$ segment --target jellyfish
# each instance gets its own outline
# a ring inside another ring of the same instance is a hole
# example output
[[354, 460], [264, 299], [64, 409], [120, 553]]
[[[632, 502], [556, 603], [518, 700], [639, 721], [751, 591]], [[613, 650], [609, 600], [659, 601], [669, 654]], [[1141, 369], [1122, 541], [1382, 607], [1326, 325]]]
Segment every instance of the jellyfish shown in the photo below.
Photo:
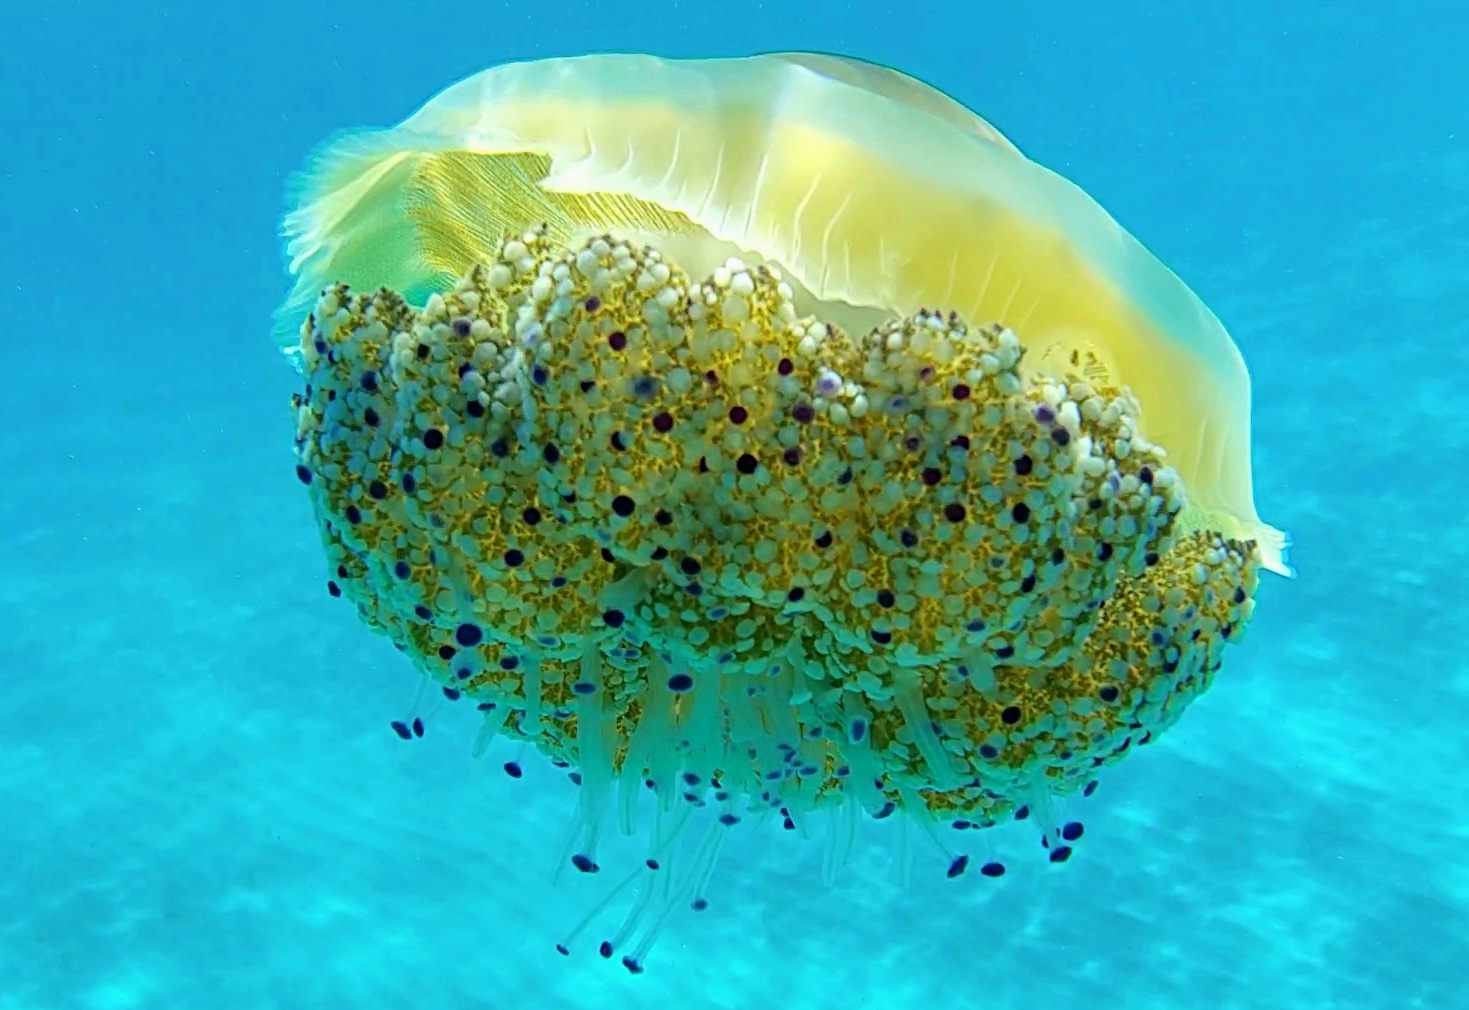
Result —
[[1251, 483], [1248, 370], [1227, 332], [1200, 299], [1077, 187], [1027, 158], [991, 125], [939, 91], [894, 70], [827, 54], [776, 54], [704, 61], [607, 54], [497, 66], [451, 86], [395, 128], [347, 134], [325, 146], [295, 184], [284, 228], [294, 286], [277, 314], [277, 340], [303, 374], [295, 407], [297, 474], [308, 492], [336, 594], [451, 698], [484, 714], [477, 750], [501, 735], [533, 745], [579, 786], [559, 863], [582, 873], [600, 873], [599, 844], [613, 831], [642, 838], [643, 862], [613, 872], [603, 900], [559, 940], [565, 954], [602, 928], [596, 950], [637, 973], [675, 910], [704, 909], [725, 837], [761, 824], [824, 837], [827, 875], [841, 869], [867, 819], [899, 818], [948, 876], [1005, 874], [983, 829], [1029, 819], [1051, 863], [1067, 862], [1083, 827], [1064, 812], [1112, 764], [1167, 729], [1208, 685], [1249, 622], [1261, 571], [1288, 574], [1285, 535], [1257, 517]]

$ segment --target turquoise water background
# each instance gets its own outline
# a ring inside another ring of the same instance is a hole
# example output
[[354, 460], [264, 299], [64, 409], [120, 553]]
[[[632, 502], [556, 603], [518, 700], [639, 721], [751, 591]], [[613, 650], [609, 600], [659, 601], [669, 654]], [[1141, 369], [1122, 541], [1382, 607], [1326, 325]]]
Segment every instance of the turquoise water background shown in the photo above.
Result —
[[[41, 1], [0, 15], [0, 652], [0, 1010], [130, 1010], [134, 1008], [874, 1008], [949, 1007], [1090, 1010], [1458, 1010], [1469, 1006], [1469, 529], [1469, 72], [1462, 63], [1469, 16], [1453, 5], [1279, 3], [696, 3], [145, 4]], [[1237, 336], [1255, 375], [1256, 484], [1262, 514], [1294, 535], [1299, 579], [1266, 581], [1252, 630], [1208, 693], [1165, 738], [1103, 777], [1077, 857], [1061, 868], [1032, 857], [1032, 836], [1000, 829], [1014, 869], [1003, 881], [947, 880], [936, 863], [899, 886], [892, 832], [874, 831], [833, 888], [819, 883], [820, 850], [771, 828], [730, 841], [706, 913], [673, 921], [640, 978], [595, 957], [558, 958], [551, 945], [594, 895], [580, 879], [553, 890], [548, 866], [575, 798], [563, 776], [533, 757], [520, 781], [499, 772], [511, 744], [472, 760], [473, 713], [445, 707], [411, 746], [387, 728], [412, 705], [415, 678], [401, 657], [326, 593], [324, 563], [291, 455], [291, 371], [269, 343], [270, 312], [286, 288], [275, 231], [287, 172], [338, 127], [393, 123], [452, 80], [503, 60], [614, 49], [692, 56], [792, 48], [841, 51], [897, 66], [941, 86], [992, 120], [1031, 156], [1079, 182], [1203, 296]]]

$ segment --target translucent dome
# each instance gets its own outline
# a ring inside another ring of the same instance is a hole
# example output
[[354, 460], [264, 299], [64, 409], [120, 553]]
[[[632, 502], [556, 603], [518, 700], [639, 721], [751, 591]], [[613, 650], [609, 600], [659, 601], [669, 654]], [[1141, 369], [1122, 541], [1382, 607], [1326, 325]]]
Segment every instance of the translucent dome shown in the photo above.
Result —
[[312, 299], [331, 282], [395, 288], [416, 299], [445, 286], [505, 235], [545, 222], [556, 240], [568, 243], [608, 229], [651, 242], [697, 277], [736, 254], [778, 266], [797, 294], [797, 306], [859, 333], [889, 317], [929, 307], [1008, 326], [1026, 338], [1028, 368], [1053, 371], [1075, 355], [1137, 396], [1143, 433], [1164, 447], [1189, 488], [1187, 524], [1257, 541], [1267, 568], [1286, 574], [1285, 535], [1258, 520], [1251, 487], [1249, 377], [1241, 355], [1218, 320], [1188, 288], [1079, 188], [1027, 158], [986, 122], [934, 89], [894, 71], [833, 55], [777, 54], [749, 58], [681, 61], [636, 55], [590, 56], [495, 66], [446, 89], [393, 130], [348, 133], [323, 148], [301, 179], [285, 227], [295, 287], [280, 314], [277, 336], [290, 347]]

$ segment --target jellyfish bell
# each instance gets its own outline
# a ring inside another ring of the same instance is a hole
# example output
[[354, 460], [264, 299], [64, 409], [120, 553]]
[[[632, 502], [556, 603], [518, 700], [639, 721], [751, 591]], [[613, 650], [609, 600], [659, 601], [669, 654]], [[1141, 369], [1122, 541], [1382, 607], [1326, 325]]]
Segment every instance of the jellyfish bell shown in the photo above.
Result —
[[308, 379], [297, 401], [298, 456], [340, 592], [433, 678], [485, 710], [487, 733], [517, 736], [578, 771], [581, 797], [567, 862], [592, 873], [605, 824], [634, 831], [643, 790], [658, 809], [646, 859], [607, 898], [636, 894], [621, 928], [603, 944], [637, 971], [669, 909], [701, 902], [725, 832], [746, 819], [832, 817], [831, 863], [849, 848], [859, 812], [925, 827], [956, 877], [968, 864], [933, 828], [944, 821], [983, 827], [1031, 811], [1056, 862], [1080, 832], [1054, 815], [1055, 798], [1090, 788], [1097, 770], [1168, 725], [1213, 678], [1221, 649], [1248, 621], [1259, 567], [1285, 573], [1285, 537], [1257, 518], [1250, 484], [1248, 372], [1226, 331], [1194, 294], [1079, 189], [1025, 157], [991, 125], [941, 93], [899, 72], [832, 55], [779, 54], [718, 61], [596, 55], [498, 66], [451, 86], [394, 129], [346, 134], [324, 147], [297, 182], [284, 228], [295, 286], [278, 314], [278, 337]]
[[313, 297], [329, 282], [391, 287], [415, 298], [442, 288], [504, 236], [545, 221], [556, 240], [569, 243], [608, 228], [653, 243], [694, 277], [712, 271], [732, 254], [776, 264], [798, 292], [797, 307], [861, 332], [891, 316], [940, 305], [972, 320], [995, 321], [1023, 333], [1037, 365], [1082, 355], [1137, 396], [1144, 431], [1170, 454], [1190, 490], [1190, 524], [1255, 540], [1269, 570], [1286, 573], [1286, 536], [1257, 518], [1250, 461], [1250, 383], [1242, 356], [1217, 318], [1185, 285], [1080, 189], [1022, 154], [993, 127], [948, 97], [906, 75], [848, 58], [815, 54], [774, 54], [740, 59], [668, 60], [638, 55], [589, 56], [496, 66], [454, 84], [394, 129], [347, 134], [323, 148], [300, 179], [285, 229], [295, 288], [280, 314], [277, 336], [288, 347]]

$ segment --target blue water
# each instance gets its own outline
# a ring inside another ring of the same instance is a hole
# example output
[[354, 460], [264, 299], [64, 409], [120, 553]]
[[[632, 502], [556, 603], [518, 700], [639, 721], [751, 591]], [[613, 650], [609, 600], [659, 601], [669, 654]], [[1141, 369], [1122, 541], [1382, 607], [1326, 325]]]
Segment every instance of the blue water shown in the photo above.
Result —
[[[1283, 3], [848, 4], [832, 2], [334, 5], [121, 4], [95, 0], [0, 12], [0, 692], [0, 1010], [175, 1008], [897, 1008], [922, 1007], [1257, 1010], [1469, 1008], [1469, 577], [1469, 287], [1469, 72], [1459, 69], [1469, 17], [1450, 6]], [[875, 832], [834, 888], [819, 883], [820, 850], [767, 829], [730, 842], [704, 917], [675, 920], [640, 978], [596, 958], [558, 958], [550, 945], [592, 892], [549, 886], [547, 863], [575, 797], [562, 777], [532, 757], [518, 782], [498, 771], [512, 745], [472, 761], [473, 713], [438, 711], [424, 740], [402, 745], [386, 727], [410, 706], [415, 679], [400, 656], [327, 595], [317, 535], [291, 465], [290, 370], [268, 342], [271, 309], [285, 290], [275, 233], [285, 176], [320, 138], [345, 125], [391, 124], [450, 81], [502, 60], [617, 48], [696, 56], [791, 48], [842, 50], [925, 76], [989, 117], [1033, 157], [1078, 181], [1190, 283], [1231, 327], [1255, 373], [1256, 477], [1261, 513], [1294, 534], [1298, 580], [1267, 579], [1249, 638], [1229, 655], [1217, 684], [1160, 743], [1110, 771], [1087, 808], [1087, 842], [1064, 868], [1021, 858], [1001, 883], [924, 873], [899, 886], [892, 833]]]

